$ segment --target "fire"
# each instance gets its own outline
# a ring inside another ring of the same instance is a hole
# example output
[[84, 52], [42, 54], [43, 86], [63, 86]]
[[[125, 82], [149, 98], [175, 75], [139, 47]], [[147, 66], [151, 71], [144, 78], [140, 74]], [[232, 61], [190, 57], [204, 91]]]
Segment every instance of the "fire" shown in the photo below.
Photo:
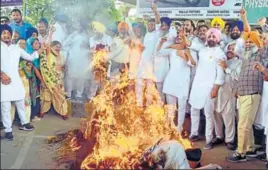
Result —
[[[154, 91], [154, 100], [150, 106], [145, 109], [136, 106], [136, 98], [135, 93], [128, 88], [129, 82], [127, 77], [127, 73], [121, 75], [120, 79], [115, 84], [111, 84], [109, 80], [103, 81], [104, 89], [92, 100], [93, 107], [92, 116], [81, 121], [81, 131], [85, 140], [94, 139], [95, 143], [92, 152], [88, 151], [88, 153], [81, 163], [81, 169], [132, 169], [142, 168], [140, 164], [140, 159], [145, 151], [154, 144], [161, 138], [170, 139], [176, 139], [182, 144], [185, 149], [191, 148], [191, 142], [187, 139], [183, 139], [176, 131], [174, 125], [168, 125], [166, 109], [156, 103], [158, 96], [156, 88]], [[69, 147], [71, 147], [73, 153], [82, 148], [81, 147], [77, 136], [73, 136], [69, 142]], [[105, 53], [100, 54], [94, 54], [99, 57], [105, 55]], [[103, 64], [99, 64], [98, 67], [103, 67]], [[104, 70], [106, 69], [101, 68], [98, 70]], [[104, 71], [101, 74], [106, 74]]]

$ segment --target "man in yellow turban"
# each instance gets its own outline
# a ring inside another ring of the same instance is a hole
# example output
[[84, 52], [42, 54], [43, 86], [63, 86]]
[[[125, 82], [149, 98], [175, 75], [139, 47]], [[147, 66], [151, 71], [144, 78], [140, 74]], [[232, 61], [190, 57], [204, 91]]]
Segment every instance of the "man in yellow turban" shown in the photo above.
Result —
[[91, 25], [92, 25], [93, 31], [96, 32], [105, 33], [106, 29], [104, 25], [102, 23], [95, 21], [93, 21]]
[[211, 27], [221, 30], [223, 30], [225, 26], [225, 21], [223, 21], [223, 19], [219, 17], [214, 17], [212, 21], [211, 22]]
[[259, 63], [266, 67], [268, 66], [268, 62], [267, 51], [262, 48], [263, 46], [258, 33], [254, 31], [244, 33], [243, 37], [245, 42], [245, 46], [244, 53], [242, 57], [243, 61], [238, 81], [236, 86], [237, 88], [238, 102], [237, 100], [238, 108], [238, 143], [238, 147], [236, 153], [226, 159], [231, 162], [240, 162], [248, 160], [246, 157], [252, 157], [256, 156], [256, 149], [254, 145], [253, 126], [259, 106], [263, 89], [263, 77], [262, 73], [258, 71], [256, 67], [256, 63]]

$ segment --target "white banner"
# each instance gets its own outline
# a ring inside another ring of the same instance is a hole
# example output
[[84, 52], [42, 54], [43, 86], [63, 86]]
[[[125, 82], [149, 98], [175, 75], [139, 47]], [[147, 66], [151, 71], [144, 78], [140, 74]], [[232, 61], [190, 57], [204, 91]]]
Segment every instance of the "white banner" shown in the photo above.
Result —
[[242, 0], [137, 0], [137, 10], [140, 17], [147, 15], [153, 17], [154, 15], [151, 6], [153, 1], [158, 7], [159, 12], [161, 17], [166, 16], [164, 17], [177, 18], [200, 19], [205, 19], [212, 18], [218, 16], [227, 19], [231, 19], [240, 18], [239, 12], [242, 6]]

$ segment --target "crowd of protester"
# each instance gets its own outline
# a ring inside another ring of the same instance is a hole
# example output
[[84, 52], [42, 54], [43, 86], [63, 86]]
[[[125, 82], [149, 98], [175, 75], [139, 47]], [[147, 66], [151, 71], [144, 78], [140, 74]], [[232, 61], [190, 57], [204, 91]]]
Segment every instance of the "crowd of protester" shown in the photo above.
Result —
[[209, 21], [205, 20], [193, 21], [188, 19], [184, 20], [172, 20], [167, 17], [160, 18], [157, 8], [154, 4], [152, 8], [155, 18], [140, 22], [131, 22], [126, 14], [124, 21], [115, 22], [106, 26], [100, 21], [92, 21], [89, 29], [87, 24], [78, 20], [72, 21], [66, 16], [62, 14], [55, 15], [53, 23], [44, 18], [40, 19], [35, 27], [24, 21], [20, 10], [14, 8], [11, 13], [11, 20], [7, 17], [1, 17], [1, 115], [6, 139], [13, 140], [12, 127], [16, 112], [21, 123], [20, 130], [31, 130], [35, 129], [29, 122], [38, 121], [53, 108], [65, 121], [68, 117], [67, 103], [69, 99], [82, 100], [86, 98], [90, 102], [97, 94], [98, 90], [102, 88], [101, 83], [94, 78], [94, 71], [90, 65], [93, 60], [94, 53], [101, 45], [106, 49], [108, 67], [107, 78], [112, 80], [114, 75], [121, 74], [124, 70], [128, 70], [128, 78], [133, 82], [137, 106], [143, 109], [151, 104], [153, 88], [156, 88], [160, 97], [158, 101], [159, 105], [168, 105], [167, 114], [169, 123], [173, 125], [175, 115], [177, 115], [176, 129], [179, 133], [183, 133], [186, 114], [190, 114], [191, 121], [190, 140], [194, 142], [199, 140], [199, 129], [200, 117], [203, 113], [206, 120], [205, 135], [206, 143], [203, 149], [211, 149], [217, 145], [225, 142], [228, 149], [236, 150], [232, 156], [228, 157], [228, 161], [235, 162], [247, 161], [247, 157], [257, 157], [257, 150], [254, 145], [253, 124], [264, 126], [265, 132], [262, 136], [268, 135], [268, 25], [265, 18], [260, 19], [258, 28], [251, 27], [247, 20], [247, 12], [242, 8], [240, 12], [241, 20], [233, 20], [225, 21], [218, 16]]

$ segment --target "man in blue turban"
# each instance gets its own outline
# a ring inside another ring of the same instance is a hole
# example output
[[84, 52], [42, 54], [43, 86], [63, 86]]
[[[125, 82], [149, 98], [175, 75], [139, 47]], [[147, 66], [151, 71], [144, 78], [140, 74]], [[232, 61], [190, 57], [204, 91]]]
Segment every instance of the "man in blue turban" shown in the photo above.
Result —
[[240, 38], [241, 34], [243, 31], [244, 26], [242, 21], [238, 20], [239, 21], [236, 21], [232, 24], [230, 29], [231, 33], [231, 36], [232, 40], [238, 40], [236, 39]]
[[167, 32], [169, 29], [172, 22], [170, 18], [168, 17], [162, 17], [161, 19], [160, 17], [161, 26], [161, 30], [165, 32]]

